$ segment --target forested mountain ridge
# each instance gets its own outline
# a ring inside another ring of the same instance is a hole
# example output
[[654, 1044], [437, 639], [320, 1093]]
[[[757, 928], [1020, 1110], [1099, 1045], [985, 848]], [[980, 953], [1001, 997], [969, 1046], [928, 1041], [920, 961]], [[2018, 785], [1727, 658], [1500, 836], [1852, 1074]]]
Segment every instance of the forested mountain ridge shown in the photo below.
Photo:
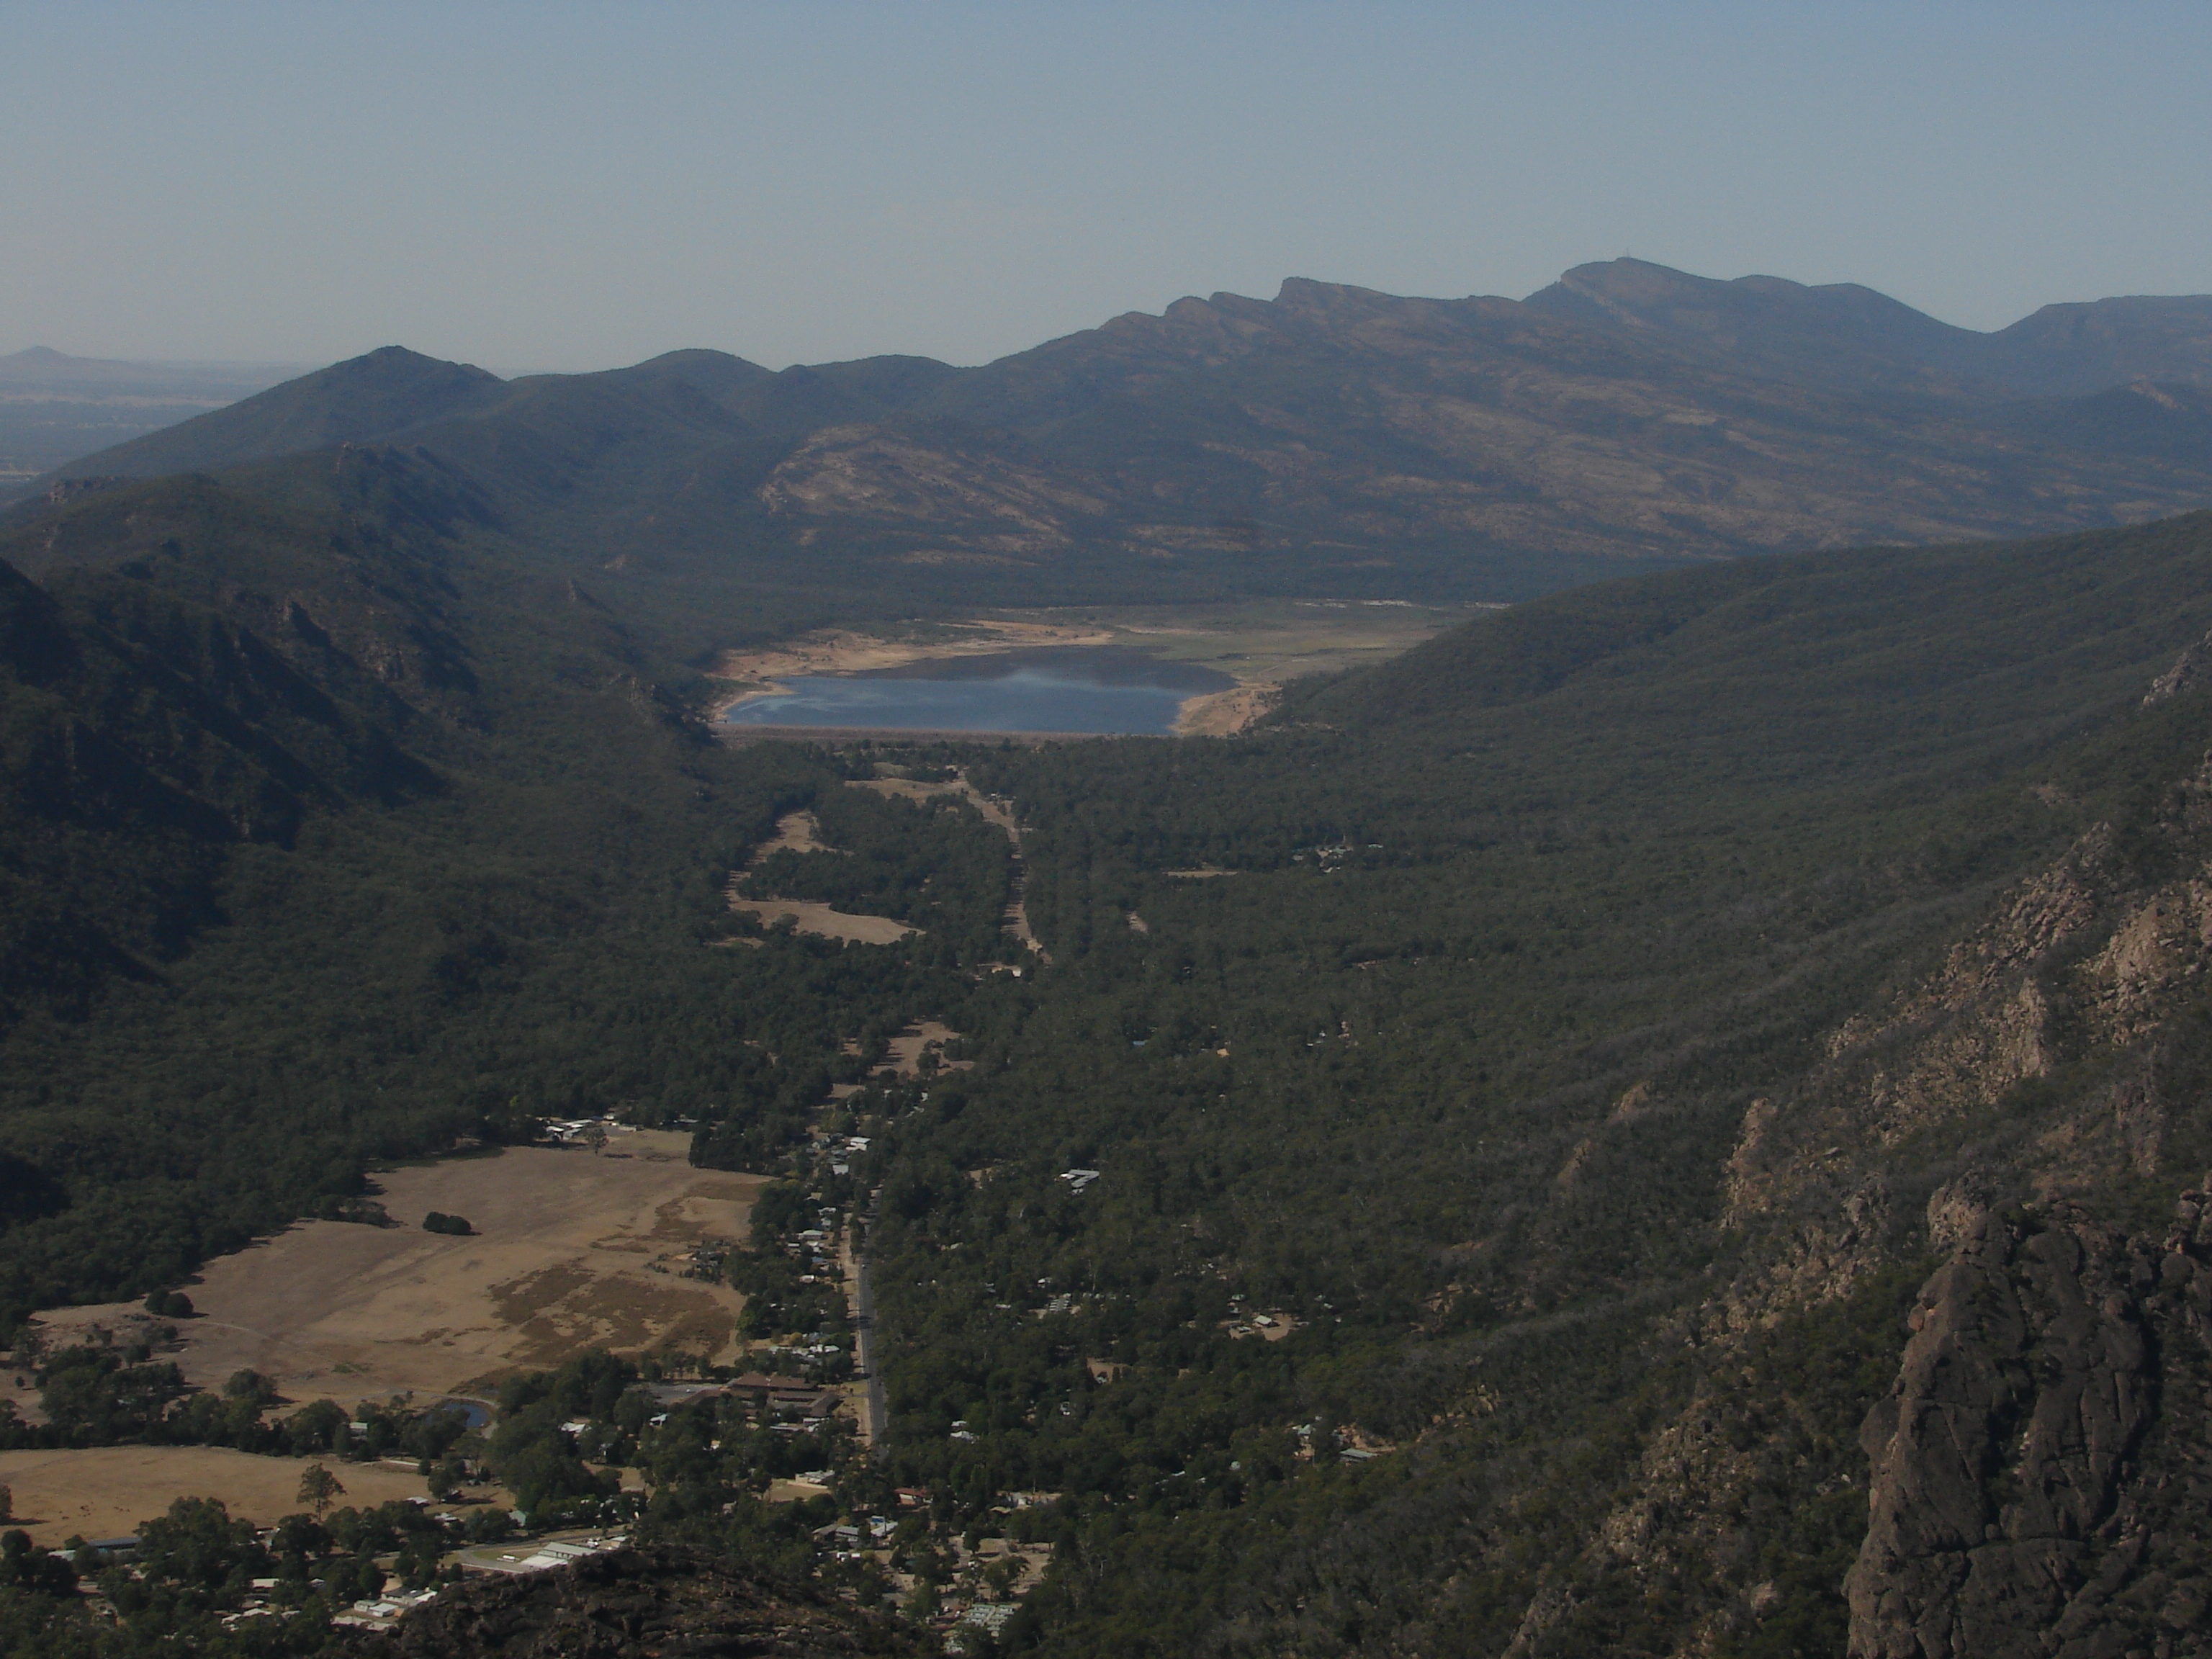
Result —
[[726, 1042], [732, 990], [775, 978], [751, 954], [702, 949], [727, 923], [720, 889], [751, 842], [836, 777], [793, 754], [740, 761], [712, 744], [689, 702], [653, 677], [657, 659], [592, 594], [483, 530], [468, 493], [428, 459], [380, 447], [213, 480], [185, 475], [94, 492], [1, 544], [0, 593], [0, 1176], [9, 1227], [0, 1251], [0, 1316], [173, 1282], [198, 1260], [358, 1193], [368, 1162], [507, 1134], [608, 1091], [672, 1114], [734, 1093], [764, 1109], [823, 1088], [823, 1068], [872, 1014], [847, 994], [872, 973], [906, 983], [896, 963], [848, 970], [836, 990], [740, 992], [784, 1061]]
[[[2194, 1279], [2161, 1219], [2212, 1161], [2199, 924], [2212, 527], [2203, 516], [2140, 531], [2015, 546], [1782, 559], [1608, 586], [1535, 603], [1297, 701], [1278, 730], [1218, 748], [1130, 744], [1000, 757], [989, 769], [1031, 820], [1030, 908], [1057, 963], [1039, 1010], [960, 1086], [957, 1115], [888, 1118], [880, 1284], [899, 1471], [934, 1486], [1071, 1490], [1070, 1569], [1031, 1601], [1048, 1652], [1575, 1653], [2025, 1651], [2061, 1619], [2082, 1654], [2205, 1639], [2191, 1533], [2154, 1520], [2196, 1468]], [[2020, 1316], [1977, 1328], [1973, 1285], [2019, 1283]], [[1407, 686], [1457, 665], [1461, 690], [1404, 714]], [[1255, 1310], [1292, 1328], [1279, 1343], [1229, 1328]], [[1054, 1188], [1071, 1165], [1104, 1171], [1079, 1198]], [[1938, 1422], [1986, 1449], [1954, 1462]], [[1483, 685], [1466, 678], [1491, 657], [1520, 665]]]
[[110, 447], [233, 403], [299, 374], [300, 366], [232, 363], [169, 363], [90, 359], [35, 347], [0, 356], [0, 497], [15, 492], [36, 477], [82, 455]]
[[484, 370], [426, 357], [398, 347], [388, 347], [290, 380], [213, 411], [100, 452], [98, 467], [71, 465], [58, 470], [59, 477], [155, 477], [173, 473], [211, 471], [231, 465], [366, 441], [393, 439], [422, 424], [486, 404], [501, 395], [504, 383]]
[[1757, 552], [2090, 528], [2212, 501], [2211, 301], [2128, 298], [2050, 308], [1991, 336], [1950, 327], [1866, 289], [1752, 278], [1721, 283], [1626, 259], [1579, 269], [1528, 301], [1413, 299], [1294, 278], [1270, 301], [1220, 294], [1109, 323], [972, 369], [902, 356], [773, 372], [715, 352], [683, 351], [604, 374], [532, 376], [507, 383], [390, 348], [61, 470], [58, 479], [216, 466], [334, 443], [407, 440], [462, 471], [509, 528], [649, 603], [696, 608], [704, 594], [780, 595], [802, 608], [859, 588], [891, 612], [936, 605], [1291, 592], [1515, 599], [1632, 568]]
[[1527, 300], [1529, 307], [1564, 316], [1602, 319], [1631, 329], [1703, 339], [1731, 350], [1785, 378], [1864, 385], [1954, 382], [1957, 391], [1998, 399], [2011, 396], [2078, 396], [2141, 380], [2212, 386], [2212, 296], [2134, 296], [2047, 306], [2001, 330], [1984, 333], [1947, 325], [1859, 284], [1804, 285], [1768, 276], [1717, 281], [1626, 258], [1576, 268]]

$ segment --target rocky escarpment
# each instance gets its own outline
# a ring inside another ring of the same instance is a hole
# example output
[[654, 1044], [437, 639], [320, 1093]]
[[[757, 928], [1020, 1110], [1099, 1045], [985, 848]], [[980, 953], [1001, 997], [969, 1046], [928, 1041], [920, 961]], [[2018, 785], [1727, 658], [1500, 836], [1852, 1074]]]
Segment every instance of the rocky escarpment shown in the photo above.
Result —
[[658, 1546], [585, 1558], [570, 1566], [526, 1576], [477, 1579], [457, 1587], [417, 1611], [394, 1633], [362, 1638], [353, 1650], [362, 1659], [639, 1659], [647, 1655], [685, 1656], [687, 1659], [841, 1659], [848, 1656], [894, 1656], [923, 1652], [922, 1638], [842, 1603], [816, 1585], [784, 1583], [746, 1575], [694, 1550]]
[[1870, 1413], [1862, 1435], [1871, 1462], [1869, 1533], [1847, 1583], [1853, 1659], [2008, 1659], [2008, 1656], [2088, 1659], [2212, 1653], [2212, 1545], [2202, 1527], [2212, 1487], [2212, 1200], [2202, 1190], [2185, 1194], [2166, 1236], [2125, 1236], [2069, 1205], [1985, 1212], [1923, 1291], [1893, 1391]]

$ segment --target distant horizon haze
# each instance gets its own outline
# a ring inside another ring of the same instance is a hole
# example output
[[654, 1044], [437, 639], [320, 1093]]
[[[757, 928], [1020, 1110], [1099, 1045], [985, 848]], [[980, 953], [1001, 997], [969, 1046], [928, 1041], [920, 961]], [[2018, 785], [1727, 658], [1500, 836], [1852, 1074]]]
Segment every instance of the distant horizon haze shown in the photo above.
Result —
[[[287, 375], [302, 375], [388, 348], [417, 350], [413, 343], [404, 339], [382, 340], [337, 358], [319, 362], [220, 358], [201, 359], [173, 356], [116, 357], [61, 351], [42, 341], [0, 349], [0, 374], [10, 362], [41, 352], [54, 352], [65, 360], [96, 364], [108, 364], [213, 372], [226, 369], [263, 372], [284, 371]], [[538, 366], [521, 367], [484, 361], [465, 352], [443, 360], [480, 369], [506, 381], [538, 375], [590, 374], [630, 368], [669, 353], [693, 349], [726, 350], [722, 347], [700, 346], [697, 343], [672, 342], [634, 359], [573, 368], [551, 368]], [[1000, 356], [1014, 356], [1041, 345], [1091, 331], [1121, 316], [1164, 314], [1170, 307], [1185, 299], [1206, 300], [1233, 292], [1217, 289], [1206, 294], [1181, 295], [1156, 308], [1124, 307], [1062, 334], [1015, 345]], [[2204, 292], [2183, 295], [2106, 295], [2070, 296], [2044, 301], [2014, 317], [1977, 332], [1995, 333], [2050, 306], [2130, 298], [2212, 298], [2212, 283]], [[1751, 278], [1777, 279], [1809, 288], [1832, 286], [1868, 288], [1867, 284], [1809, 283], [1774, 271], [1749, 271], [1730, 274], [1684, 270], [1680, 274], [1705, 280], [1726, 283]], [[1547, 283], [1525, 295], [1396, 295], [1394, 298], [1443, 301], [1476, 299], [1506, 299], [1524, 303], [1552, 283]], [[1237, 295], [1246, 299], [1273, 300], [1284, 284], [1317, 281], [1323, 286], [1370, 287], [1365, 284], [1334, 284], [1299, 274], [1292, 274], [1266, 293]], [[803, 362], [759, 364], [776, 371], [801, 367], [822, 367], [857, 359], [818, 359]], [[895, 351], [872, 355], [894, 356], [921, 356], [927, 354]], [[1936, 317], [1933, 320], [1966, 328], [1947, 318]], [[1578, 267], [1563, 266], [1559, 275], [1563, 276]]]
[[1627, 253], [1697, 273], [1863, 283], [1944, 321], [1986, 332], [2053, 301], [2212, 289], [2212, 9], [2174, 3], [1781, 7], [1734, 3], [1336, 7], [1304, 3], [1114, 7], [505, 3], [354, 9], [221, 0], [186, 9], [30, 0], [13, 9], [0, 86], [9, 244], [0, 353], [41, 343], [75, 356], [142, 361], [327, 364], [389, 343], [510, 373], [605, 369], [684, 346], [720, 349], [773, 368], [904, 352], [971, 366], [1190, 294], [1271, 295], [1286, 275], [1433, 297], [1532, 294], [1569, 266]]

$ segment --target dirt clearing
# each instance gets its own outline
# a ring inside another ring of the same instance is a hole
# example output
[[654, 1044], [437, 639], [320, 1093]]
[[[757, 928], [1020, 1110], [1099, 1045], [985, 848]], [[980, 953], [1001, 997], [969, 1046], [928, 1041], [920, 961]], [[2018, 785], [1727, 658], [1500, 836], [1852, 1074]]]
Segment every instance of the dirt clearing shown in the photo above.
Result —
[[836, 939], [843, 942], [877, 945], [891, 944], [921, 931], [889, 918], [846, 914], [818, 902], [777, 900], [758, 901], [732, 897], [728, 901], [732, 911], [753, 917], [764, 927], [772, 927], [787, 918], [797, 932]]
[[[910, 1079], [920, 1075], [920, 1059], [926, 1049], [936, 1048], [941, 1056], [945, 1044], [958, 1040], [960, 1034], [939, 1021], [922, 1021], [908, 1027], [890, 1041], [885, 1065], [895, 1069], [902, 1079]], [[945, 1069], [967, 1069], [972, 1066], [972, 1060], [946, 1061]]]
[[813, 811], [803, 809], [786, 815], [777, 821], [775, 836], [756, 849], [745, 866], [747, 872], [757, 867], [771, 854], [781, 850], [801, 854], [843, 851], [821, 841], [819, 823]]
[[[108, 1448], [0, 1452], [0, 1482], [11, 1489], [15, 1525], [29, 1533], [34, 1542], [52, 1548], [75, 1534], [91, 1540], [132, 1534], [141, 1522], [163, 1515], [177, 1496], [219, 1498], [233, 1515], [266, 1526], [306, 1508], [296, 1498], [301, 1474], [315, 1460], [261, 1456], [220, 1448], [119, 1446]], [[426, 1494], [425, 1480], [413, 1473], [385, 1466], [322, 1460], [346, 1489], [338, 1504], [362, 1508]]]
[[[190, 1291], [198, 1316], [177, 1322], [183, 1351], [173, 1356], [191, 1383], [213, 1388], [245, 1366], [264, 1372], [292, 1401], [382, 1399], [400, 1391], [480, 1397], [513, 1370], [547, 1369], [591, 1346], [631, 1353], [663, 1346], [733, 1358], [734, 1322], [743, 1299], [724, 1285], [681, 1277], [690, 1252], [708, 1239], [741, 1240], [763, 1177], [690, 1168], [688, 1135], [652, 1131], [616, 1134], [605, 1153], [524, 1146], [380, 1175], [384, 1205], [403, 1225], [387, 1228], [313, 1220], [209, 1265]], [[97, 1323], [122, 1334], [140, 1311], [133, 1304], [45, 1313], [40, 1322], [56, 1344]], [[466, 1217], [477, 1233], [458, 1237], [423, 1232], [419, 1221], [431, 1209]]]
[[732, 874], [726, 894], [731, 911], [750, 916], [766, 928], [788, 919], [797, 932], [854, 943], [887, 945], [921, 931], [888, 918], [842, 913], [823, 902], [790, 900], [753, 900], [738, 896], [738, 884], [773, 853], [787, 850], [799, 854], [843, 852], [820, 841], [819, 822], [810, 810], [786, 814], [777, 823], [775, 836], [757, 848], [742, 870]]

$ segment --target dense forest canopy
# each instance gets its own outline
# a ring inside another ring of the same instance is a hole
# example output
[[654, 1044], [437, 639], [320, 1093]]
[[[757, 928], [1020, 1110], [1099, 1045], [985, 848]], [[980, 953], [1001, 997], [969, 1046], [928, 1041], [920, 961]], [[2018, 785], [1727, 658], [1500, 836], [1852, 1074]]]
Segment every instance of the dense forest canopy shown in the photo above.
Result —
[[[2212, 516], [2022, 543], [1805, 553], [1638, 577], [1547, 597], [1461, 628], [1380, 669], [1299, 685], [1267, 725], [1236, 740], [730, 748], [714, 740], [663, 615], [631, 614], [503, 529], [504, 506], [430, 449], [369, 446], [97, 490], [12, 530], [0, 555], [0, 1314], [172, 1290], [202, 1261], [306, 1215], [348, 1215], [380, 1164], [533, 1133], [548, 1115], [693, 1127], [695, 1161], [778, 1175], [738, 1282], [764, 1328], [831, 1320], [830, 1300], [769, 1253], [807, 1215], [866, 1213], [889, 1437], [879, 1458], [843, 1448], [834, 1515], [927, 1510], [890, 1552], [933, 1586], [948, 1536], [1049, 1546], [1054, 1566], [1000, 1639], [1056, 1653], [1832, 1653], [1881, 1626], [1868, 1564], [1886, 1487], [1859, 1426], [1899, 1382], [1929, 1271], [1967, 1242], [2027, 1263], [2100, 1227], [2144, 1230], [2212, 1161], [2203, 921]], [[750, 1496], [797, 1458], [720, 1407], [644, 1416], [631, 1374], [518, 1382], [486, 1448], [548, 1506], [614, 1498], [549, 1431], [573, 1411], [598, 1452], [649, 1471], [649, 1525], [667, 1545], [801, 1569], [798, 1523]], [[182, 1401], [158, 1360], [53, 1359], [62, 1435], [276, 1446], [258, 1406]], [[2199, 1571], [2183, 1547], [2095, 1546], [2049, 1582], [2112, 1598], [2100, 1629], [2198, 1628], [2168, 1590]], [[734, 914], [725, 888], [836, 906], [915, 929], [890, 944], [842, 944]], [[2185, 1269], [2113, 1273], [2182, 1353]], [[923, 1019], [960, 1034], [927, 1073], [884, 1066], [891, 1040]], [[897, 776], [1011, 800], [1018, 846], [962, 791], [908, 799], [854, 786]], [[2033, 1542], [2022, 1499], [1992, 1484], [1988, 1525]], [[2165, 1467], [2111, 1472], [2103, 1526]], [[823, 846], [753, 856], [801, 810]], [[2195, 1431], [2147, 1415], [2142, 1459]], [[1040, 952], [1001, 923], [1018, 890]]]

